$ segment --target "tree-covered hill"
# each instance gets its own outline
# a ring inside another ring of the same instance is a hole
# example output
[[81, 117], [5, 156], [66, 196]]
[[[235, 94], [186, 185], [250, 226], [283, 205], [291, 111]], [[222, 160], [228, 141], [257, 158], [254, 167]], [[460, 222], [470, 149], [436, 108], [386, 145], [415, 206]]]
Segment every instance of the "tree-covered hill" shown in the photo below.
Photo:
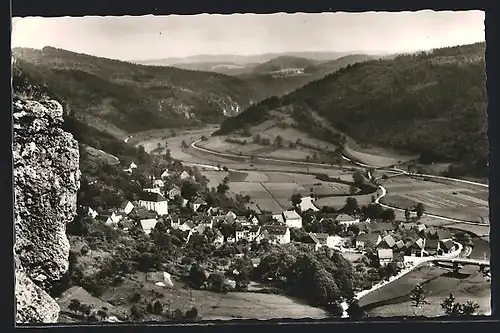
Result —
[[[253, 87], [256, 92], [257, 100], [265, 99], [274, 96], [280, 97], [301, 87], [312, 81], [317, 80], [342, 68], [356, 63], [366, 61], [376, 57], [362, 54], [353, 54], [344, 56], [334, 60], [320, 61], [297, 57], [287, 56], [278, 57], [248, 70], [248, 72], [237, 76], [246, 81]], [[292, 70], [302, 70], [299, 73], [286, 71], [287, 69]]]
[[46, 47], [41, 50], [31, 49], [14, 49], [13, 53], [17, 64], [32, 81], [48, 87], [64, 101], [70, 110], [80, 116], [100, 119], [112, 127], [116, 127], [127, 132], [134, 132], [156, 128], [185, 126], [200, 123], [218, 123], [227, 116], [234, 115], [249, 105], [255, 99], [252, 87], [239, 78], [215, 73], [183, 70], [178, 68], [145, 66], [87, 55], [50, 47]]
[[[487, 168], [487, 106], [484, 43], [439, 49], [410, 55], [400, 55], [392, 59], [368, 61], [350, 65], [305, 86], [281, 98], [270, 98], [250, 107], [242, 113], [223, 122], [219, 133], [229, 133], [242, 128], [247, 124], [258, 124], [272, 116], [267, 111], [278, 110], [288, 113], [300, 124], [303, 131], [315, 136], [322, 133], [321, 128], [331, 127], [345, 133], [359, 142], [412, 151], [421, 154], [423, 162], [451, 162], [465, 173], [485, 176]], [[329, 124], [318, 123], [318, 119], [326, 119]], [[338, 141], [338, 136], [331, 134], [332, 141]]]

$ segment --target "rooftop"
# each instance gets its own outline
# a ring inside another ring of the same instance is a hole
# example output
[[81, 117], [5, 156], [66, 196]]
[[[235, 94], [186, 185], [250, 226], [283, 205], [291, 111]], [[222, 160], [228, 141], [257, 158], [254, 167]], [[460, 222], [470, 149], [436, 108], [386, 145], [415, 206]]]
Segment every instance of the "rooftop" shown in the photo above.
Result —
[[356, 241], [368, 242], [375, 243], [377, 242], [380, 236], [376, 233], [366, 233], [364, 234], [359, 235], [356, 237]]
[[160, 202], [167, 201], [167, 199], [165, 197], [158, 193], [152, 192], [148, 192], [144, 191], [140, 193], [139, 198], [140, 200], [152, 202]]
[[283, 214], [284, 218], [288, 220], [289, 219], [301, 219], [301, 216], [294, 210], [286, 210], [288, 211], [284, 211]]
[[357, 220], [356, 218], [351, 216], [347, 214], [339, 214], [335, 219], [336, 221], [341, 222], [348, 222]]
[[289, 228], [287, 226], [271, 225], [267, 225], [262, 228], [270, 234], [273, 235], [285, 235], [286, 233]]
[[394, 255], [392, 249], [378, 249], [378, 258], [381, 259], [393, 259], [394, 257]]

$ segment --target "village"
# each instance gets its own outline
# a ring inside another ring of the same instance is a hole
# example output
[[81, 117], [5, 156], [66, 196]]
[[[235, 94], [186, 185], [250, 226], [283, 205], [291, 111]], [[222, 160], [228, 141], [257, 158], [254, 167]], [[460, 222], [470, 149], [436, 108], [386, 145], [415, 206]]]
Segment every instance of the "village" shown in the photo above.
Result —
[[[90, 207], [85, 207], [89, 216], [109, 226], [127, 231], [134, 226], [139, 227], [148, 236], [160, 221], [164, 224], [168, 232], [179, 230], [185, 234], [184, 241], [188, 244], [193, 237], [204, 237], [206, 229], [211, 229], [215, 234], [213, 245], [234, 244], [241, 257], [247, 250], [249, 244], [266, 242], [283, 245], [292, 242], [298, 242], [316, 251], [324, 246], [345, 253], [362, 253], [372, 252], [376, 255], [382, 267], [390, 263], [404, 263], [404, 257], [422, 257], [452, 254], [456, 252], [460, 244], [454, 241], [449, 230], [426, 226], [420, 222], [416, 212], [409, 211], [406, 221], [384, 220], [379, 218], [371, 219], [360, 214], [361, 208], [350, 214], [340, 212], [332, 213], [317, 208], [312, 197], [300, 197], [300, 202], [279, 214], [252, 214], [240, 215], [230, 210], [209, 205], [205, 199], [199, 196], [188, 199], [181, 197], [181, 187], [171, 180], [176, 179], [184, 183], [194, 182], [194, 177], [185, 171], [175, 173], [165, 169], [160, 175], [151, 176], [148, 186], [143, 188], [138, 200], [134, 202], [127, 200], [119, 207], [108, 210], [101, 210]], [[138, 166], [132, 161], [125, 171], [131, 174]], [[320, 232], [311, 232], [327, 224], [331, 226]], [[229, 232], [221, 226], [232, 226]]]

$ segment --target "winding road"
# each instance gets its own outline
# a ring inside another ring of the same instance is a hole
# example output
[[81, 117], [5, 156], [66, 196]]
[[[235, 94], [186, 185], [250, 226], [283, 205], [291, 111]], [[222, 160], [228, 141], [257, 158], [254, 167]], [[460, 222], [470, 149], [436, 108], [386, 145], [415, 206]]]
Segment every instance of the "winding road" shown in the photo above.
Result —
[[[395, 173], [403, 175], [423, 177], [453, 181], [488, 188], [488, 185], [486, 184], [453, 178], [433, 175], [411, 173], [393, 166], [392, 169], [382, 168], [362, 163], [349, 158], [344, 155], [340, 155], [343, 159], [351, 163], [364, 170], [372, 168], [382, 170], [385, 172]], [[249, 159], [252, 157], [245, 155], [240, 155], [218, 152], [197, 146], [201, 139], [199, 139], [191, 143], [192, 148], [202, 152], [223, 157], [245, 159]], [[256, 160], [304, 165], [310, 166], [327, 167], [331, 168], [335, 166], [329, 164], [294, 161], [271, 158], [255, 157], [253, 158]], [[428, 213], [424, 213], [423, 216], [438, 219], [445, 221], [457, 223], [461, 223], [473, 225], [478, 225], [477, 222], [451, 218], [443, 216]], [[375, 199], [375, 203], [385, 208], [389, 208], [403, 213], [405, 210], [400, 208], [382, 203], [379, 201], [387, 194], [387, 190], [381, 185], [377, 184], [381, 192], [381, 194]], [[371, 181], [375, 180], [369, 170], [368, 175]]]

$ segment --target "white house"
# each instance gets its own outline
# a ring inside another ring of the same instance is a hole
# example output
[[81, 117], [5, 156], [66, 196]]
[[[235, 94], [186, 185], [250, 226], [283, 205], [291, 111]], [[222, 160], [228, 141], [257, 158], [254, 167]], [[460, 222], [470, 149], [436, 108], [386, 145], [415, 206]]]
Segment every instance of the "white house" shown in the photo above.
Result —
[[359, 219], [346, 214], [339, 214], [335, 219], [335, 221], [340, 222], [338, 223], [346, 227], [360, 222]]
[[156, 212], [159, 215], [168, 215], [168, 200], [158, 193], [152, 192], [141, 192], [139, 199], [139, 205]]
[[287, 226], [295, 228], [302, 228], [302, 217], [294, 210], [287, 210], [282, 213], [284, 222], [285, 222]]
[[130, 169], [136, 169], [138, 166], [133, 162], [131, 162], [129, 166]]
[[122, 215], [121, 214], [117, 214], [114, 212], [112, 212], [111, 217], [111, 221], [112, 219], [113, 223], [117, 223], [121, 221], [122, 217]]
[[184, 223], [179, 226], [179, 229], [183, 231], [188, 231], [194, 228], [194, 225], [192, 221], [185, 221]]
[[184, 171], [180, 174], [179, 178], [182, 180], [185, 180], [189, 178], [190, 176], [188, 172]]
[[201, 198], [197, 198], [193, 203], [193, 210], [196, 212], [201, 205], [206, 205], [207, 203], [202, 199]]
[[169, 178], [170, 176], [170, 174], [167, 168], [164, 172], [163, 170], [163, 173], [160, 175], [161, 179]]
[[140, 224], [146, 235], [149, 235], [153, 229], [154, 229], [158, 221], [155, 219], [142, 219], [144, 220], [140, 220]]
[[274, 214], [273, 216], [272, 214], [272, 219], [275, 220], [280, 223], [285, 224], [285, 221], [283, 217], [283, 214]]
[[306, 196], [308, 197], [302, 197], [299, 206], [302, 212], [305, 212], [309, 210], [316, 212], [320, 210], [314, 205], [314, 199], [310, 196]]
[[241, 225], [237, 225], [235, 231], [235, 241], [237, 242], [241, 240], [242, 239], [247, 239], [246, 230]]
[[278, 244], [286, 244], [290, 243], [290, 230], [288, 226], [270, 225], [262, 227], [268, 234], [270, 238], [271, 242]]
[[120, 210], [124, 215], [129, 215], [131, 213], [135, 206], [130, 201], [126, 201], [121, 205]]
[[325, 233], [312, 233], [318, 240], [320, 245], [322, 246], [326, 246], [330, 248], [340, 247], [340, 246], [344, 241], [343, 237], [337, 236], [331, 236]]
[[393, 262], [394, 258], [393, 250], [391, 249], [378, 249], [377, 252], [380, 266], [385, 266], [390, 263]]
[[88, 216], [90, 216], [94, 219], [100, 214], [96, 213], [98, 212], [96, 211], [90, 207], [88, 209]]
[[166, 191], [166, 195], [172, 200], [177, 196], [181, 196], [181, 190], [177, 185], [173, 185], [171, 188]]

